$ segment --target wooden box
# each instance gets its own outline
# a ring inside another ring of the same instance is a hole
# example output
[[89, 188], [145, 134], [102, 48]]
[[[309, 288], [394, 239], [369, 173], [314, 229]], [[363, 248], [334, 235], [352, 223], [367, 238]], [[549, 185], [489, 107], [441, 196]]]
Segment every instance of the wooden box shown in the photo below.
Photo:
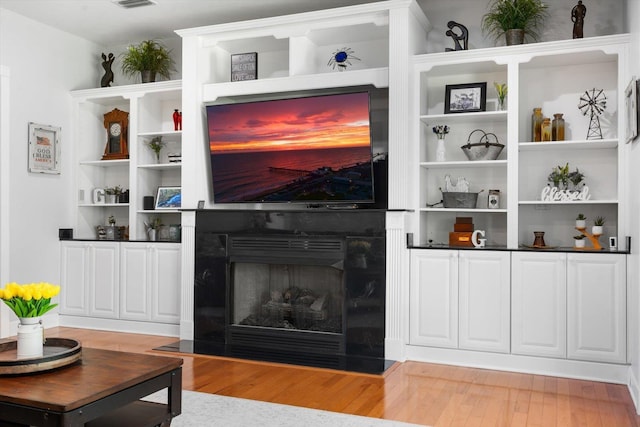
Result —
[[473, 232], [449, 232], [449, 246], [464, 247], [473, 247], [472, 241], [471, 239]]

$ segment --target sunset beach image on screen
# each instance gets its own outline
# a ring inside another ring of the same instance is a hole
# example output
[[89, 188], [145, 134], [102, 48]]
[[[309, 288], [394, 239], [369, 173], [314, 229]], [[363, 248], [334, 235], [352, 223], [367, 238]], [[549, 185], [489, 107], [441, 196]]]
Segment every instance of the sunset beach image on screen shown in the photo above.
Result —
[[214, 203], [253, 202], [373, 202], [372, 157], [369, 110], [369, 92], [356, 92], [250, 102], [210, 105], [206, 106]]

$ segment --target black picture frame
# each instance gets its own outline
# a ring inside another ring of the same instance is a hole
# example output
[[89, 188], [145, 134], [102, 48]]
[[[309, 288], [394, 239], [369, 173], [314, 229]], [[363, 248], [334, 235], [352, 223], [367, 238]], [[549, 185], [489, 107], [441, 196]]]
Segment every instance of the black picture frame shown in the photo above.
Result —
[[237, 81], [256, 80], [258, 77], [258, 56], [257, 52], [247, 52], [249, 53], [231, 54], [231, 81], [233, 82]]
[[478, 82], [476, 83], [446, 85], [445, 90], [445, 105], [444, 110], [445, 114], [457, 113], [480, 112], [486, 111], [486, 94], [487, 82]]

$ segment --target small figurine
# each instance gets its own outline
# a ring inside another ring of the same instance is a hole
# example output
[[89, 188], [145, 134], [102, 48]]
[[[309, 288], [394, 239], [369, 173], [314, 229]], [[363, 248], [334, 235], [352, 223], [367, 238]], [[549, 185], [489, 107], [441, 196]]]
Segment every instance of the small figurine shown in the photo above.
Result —
[[[448, 21], [447, 25], [449, 29], [446, 33], [446, 35], [452, 38], [455, 44], [455, 48], [446, 48], [446, 51], [468, 50], [468, 29], [464, 25], [457, 23], [453, 21]], [[460, 30], [460, 34], [456, 34], [453, 30], [455, 26]], [[460, 41], [463, 41], [463, 45], [460, 44]]]
[[115, 58], [113, 53], [109, 53], [107, 57], [103, 52], [101, 55], [103, 60], [102, 65], [105, 71], [105, 73], [101, 80], [101, 87], [110, 87], [110, 83], [114, 81], [114, 74], [111, 67]]
[[344, 47], [333, 52], [330, 59], [327, 64], [327, 66], [331, 66], [333, 70], [337, 66], [339, 71], [345, 71], [348, 65], [349, 66], [353, 64], [349, 60], [360, 60], [360, 58], [354, 56], [354, 51], [350, 48]]
[[583, 30], [584, 20], [586, 13], [586, 6], [584, 6], [582, 0], [579, 0], [577, 5], [572, 8], [571, 15], [571, 19], [574, 24], [573, 29], [573, 39], [579, 38], [583, 38]]
[[175, 109], [173, 115], [174, 129], [175, 131], [180, 130], [182, 130], [182, 113], [177, 109]]

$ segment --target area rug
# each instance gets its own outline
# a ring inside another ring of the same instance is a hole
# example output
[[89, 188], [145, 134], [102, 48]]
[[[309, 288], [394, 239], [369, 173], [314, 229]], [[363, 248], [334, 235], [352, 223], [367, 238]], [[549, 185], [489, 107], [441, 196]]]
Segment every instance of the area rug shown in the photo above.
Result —
[[[279, 404], [183, 390], [182, 399], [182, 414], [176, 417], [171, 423], [171, 427], [202, 427], [213, 426], [238, 427], [253, 426], [268, 427], [364, 427], [415, 427], [419, 425], [393, 421], [331, 412]], [[167, 402], [167, 392], [164, 390], [143, 398], [145, 400], [162, 403]]]

